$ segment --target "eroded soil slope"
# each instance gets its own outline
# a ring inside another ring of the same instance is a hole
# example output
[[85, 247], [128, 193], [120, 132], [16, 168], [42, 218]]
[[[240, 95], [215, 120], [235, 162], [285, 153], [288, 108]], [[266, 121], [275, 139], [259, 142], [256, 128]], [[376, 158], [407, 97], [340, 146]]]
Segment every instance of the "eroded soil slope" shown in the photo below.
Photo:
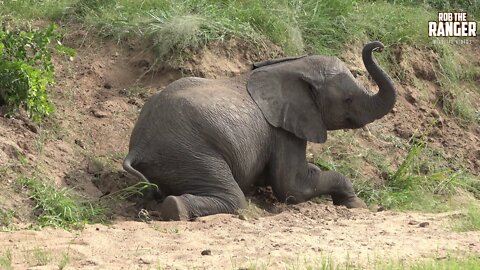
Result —
[[[66, 268], [75, 269], [148, 269], [160, 266], [167, 269], [216, 268], [236, 269], [252, 266], [267, 266], [275, 269], [279, 266], [303, 266], [320, 261], [323, 256], [331, 256], [337, 261], [343, 261], [348, 254], [353, 262], [364, 264], [373, 258], [382, 257], [406, 260], [435, 256], [442, 258], [448, 253], [480, 253], [480, 233], [453, 233], [449, 227], [456, 213], [430, 214], [354, 211], [323, 204], [307, 203], [291, 207], [280, 207], [285, 210], [278, 214], [265, 213], [256, 218], [243, 220], [235, 216], [223, 215], [201, 218], [192, 222], [142, 222], [131, 202], [114, 205], [113, 223], [109, 225], [89, 225], [85, 230], [71, 232], [49, 229], [38, 231], [22, 230], [0, 234], [0, 253], [9, 248], [13, 251], [13, 264], [19, 269], [39, 264], [29, 259], [36, 249], [45, 250], [52, 258], [47, 265], [55, 265], [65, 253], [71, 258]], [[98, 198], [136, 182], [121, 169], [121, 163], [127, 152], [129, 136], [139, 111], [147, 98], [181, 76], [195, 74], [211, 78], [231, 76], [248, 70], [252, 61], [268, 58], [267, 52], [254, 55], [234, 41], [228, 50], [213, 48], [203, 51], [183, 69], [173, 69], [166, 67], [153, 67], [152, 55], [138, 44], [122, 45], [92, 41], [87, 32], [71, 31], [65, 43], [77, 49], [77, 55], [74, 60], [56, 59], [57, 82], [51, 94], [58, 111], [45, 124], [38, 126], [23, 116], [12, 119], [0, 118], [0, 164], [3, 175], [0, 190], [0, 208], [15, 210], [14, 226], [25, 229], [34, 219], [33, 206], [26, 193], [17, 187], [14, 180], [19, 176], [35, 176], [54, 181], [57, 185], [71, 188], [90, 198]], [[397, 82], [399, 96], [395, 111], [364, 129], [353, 131], [353, 136], [358, 144], [381, 153], [397, 165], [406, 154], [406, 149], [397, 146], [396, 142], [406, 142], [415, 134], [428, 129], [429, 142], [448, 158], [463, 160], [466, 168], [477, 177], [480, 171], [480, 129], [474, 126], [463, 128], [431, 101], [437, 99], [438, 85], [435, 69], [435, 57], [431, 52], [411, 51], [407, 54], [415, 59], [398, 57], [398, 65], [404, 65], [411, 78], [416, 77], [424, 86], [422, 92], [407, 80]], [[361, 81], [375, 89], [363, 67], [358, 49], [353, 49], [341, 57]], [[480, 66], [479, 42], [463, 49]], [[382, 182], [381, 171], [371, 166], [365, 166], [363, 172]], [[308, 145], [314, 156], [330, 147], [328, 142], [324, 145]], [[200, 255], [205, 250], [211, 250], [211, 255]]]

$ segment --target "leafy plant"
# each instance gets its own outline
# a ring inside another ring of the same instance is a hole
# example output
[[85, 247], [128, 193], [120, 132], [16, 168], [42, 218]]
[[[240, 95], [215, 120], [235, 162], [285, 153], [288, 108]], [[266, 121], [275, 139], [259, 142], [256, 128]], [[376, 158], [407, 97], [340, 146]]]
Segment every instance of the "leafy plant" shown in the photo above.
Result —
[[[74, 50], [63, 46], [60, 42], [60, 35], [56, 30], [56, 26], [53, 24], [42, 30], [20, 31], [12, 31], [8, 29], [4, 29], [0, 31], [0, 104], [6, 104], [9, 108], [11, 115], [22, 106], [34, 121], [39, 121], [44, 117], [49, 115], [53, 110], [53, 106], [48, 97], [47, 88], [55, 82], [54, 77], [54, 69], [52, 61], [52, 52], [59, 52], [70, 56], [74, 56]], [[54, 51], [50, 46], [53, 42], [57, 43]]]

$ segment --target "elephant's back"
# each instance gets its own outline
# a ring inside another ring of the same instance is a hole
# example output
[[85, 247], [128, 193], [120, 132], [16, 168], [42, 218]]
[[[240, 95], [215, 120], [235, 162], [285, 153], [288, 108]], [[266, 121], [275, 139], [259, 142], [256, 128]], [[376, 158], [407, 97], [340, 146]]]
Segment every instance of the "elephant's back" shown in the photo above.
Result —
[[186, 159], [198, 156], [213, 155], [225, 159], [232, 171], [236, 180], [242, 185], [249, 185], [264, 167], [268, 159], [271, 134], [271, 129], [259, 109], [246, 90], [244, 80], [240, 79], [226, 80], [212, 80], [197, 78], [184, 78], [169, 85], [166, 89], [149, 99], [142, 110], [137, 125], [148, 126], [139, 122], [148, 123], [152, 130], [145, 129], [132, 132], [132, 141], [134, 136], [147, 137], [150, 145], [148, 149], [161, 159], [169, 159], [168, 155], [175, 155], [174, 159], [181, 159], [180, 154]]

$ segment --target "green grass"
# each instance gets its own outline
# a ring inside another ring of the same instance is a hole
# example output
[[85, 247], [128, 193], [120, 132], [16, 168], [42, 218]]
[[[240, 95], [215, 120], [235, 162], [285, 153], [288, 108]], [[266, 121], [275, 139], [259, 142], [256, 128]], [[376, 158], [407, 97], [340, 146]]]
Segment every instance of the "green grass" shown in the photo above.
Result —
[[71, 0], [49, 0], [45, 1], [37, 0], [5, 0], [1, 2], [2, 7], [0, 10], [0, 16], [9, 16], [13, 18], [26, 19], [40, 19], [55, 20], [60, 19], [63, 15], [65, 11], [70, 5], [77, 1]]
[[[433, 258], [426, 258], [415, 261], [410, 261], [406, 262], [401, 260], [376, 257], [367, 261], [363, 261], [357, 262], [348, 256], [344, 262], [339, 261], [330, 256], [323, 256], [319, 258], [311, 258], [299, 259], [293, 262], [287, 261], [283, 262], [287, 265], [283, 269], [296, 270], [300, 269], [311, 270], [358, 270], [362, 269], [377, 270], [475, 270], [480, 269], [480, 257], [477, 255], [467, 255], [463, 256], [455, 256], [449, 255], [445, 257]], [[239, 267], [233, 261], [231, 269], [246, 269], [250, 270], [267, 269], [271, 268], [269, 263], [263, 261], [259, 262], [252, 260]]]
[[[381, 205], [387, 208], [404, 211], [409, 210], [429, 212], [440, 212], [462, 208], [469, 204], [479, 204], [480, 192], [480, 179], [470, 174], [460, 165], [461, 161], [445, 158], [440, 150], [433, 148], [423, 140], [411, 140], [410, 144], [401, 144], [389, 151], [398, 152], [398, 147], [407, 150], [404, 156], [396, 166], [395, 162], [399, 159], [389, 153], [380, 153], [360, 146], [354, 138], [354, 131], [344, 132], [331, 132], [328, 145], [315, 160], [315, 164], [324, 170], [331, 170], [340, 172], [350, 178], [359, 196], [369, 205]], [[373, 179], [366, 170], [366, 166], [373, 166], [377, 177], [382, 176], [383, 180]], [[463, 201], [456, 200], [457, 196], [464, 197]], [[472, 196], [463, 196], [461, 192], [466, 192]]]
[[30, 260], [31, 260], [31, 264], [35, 266], [43, 266], [48, 264], [51, 260], [51, 256], [48, 251], [45, 250], [40, 248], [35, 248], [28, 256], [27, 261]]
[[426, 143], [422, 141], [415, 141], [411, 146], [403, 161], [395, 171], [390, 173], [383, 186], [379, 187], [367, 187], [360, 188], [361, 195], [370, 203], [380, 204], [392, 209], [437, 212], [449, 210], [456, 206], [449, 203], [451, 197], [457, 194], [459, 190], [468, 190], [475, 194], [478, 194], [480, 181], [479, 179], [465, 172], [461, 169], [455, 170], [450, 167], [449, 161], [444, 158], [439, 152], [431, 148], [427, 148]]
[[9, 209], [6, 210], [0, 209], [0, 231], [7, 231], [12, 229], [12, 224], [15, 213], [13, 210]]
[[103, 36], [110, 36], [120, 41], [128, 37], [139, 37], [149, 40], [161, 61], [169, 57], [177, 57], [184, 52], [201, 47], [216, 40], [223, 40], [236, 37], [260, 46], [265, 46], [266, 39], [280, 46], [286, 54], [300, 54], [306, 52], [328, 54], [337, 54], [345, 49], [345, 44], [358, 41], [362, 42], [373, 39], [379, 39], [388, 45], [408, 43], [428, 43], [427, 37], [418, 28], [427, 24], [428, 20], [434, 18], [436, 13], [426, 8], [422, 8], [399, 5], [384, 2], [372, 3], [365, 2], [360, 5], [353, 1], [342, 1], [338, 0], [324, 1], [308, 0], [302, 1], [284, 0], [280, 1], [270, 0], [265, 1], [251, 0], [240, 1], [228, 0], [219, 1], [207, 0], [187, 0], [183, 1], [163, 0], [143, 1], [140, 6], [134, 1], [122, 0], [115, 3], [111, 1], [97, 1], [95, 5], [90, 1], [79, 1], [73, 9], [82, 11], [70, 13], [69, 18], [79, 18], [88, 28], [95, 29]]
[[7, 249], [7, 250], [3, 252], [0, 256], [0, 268], [6, 270], [12, 270], [13, 268], [12, 264], [13, 256], [11, 250]]
[[88, 202], [73, 194], [71, 190], [64, 188], [59, 188], [52, 184], [41, 181], [35, 178], [21, 178], [17, 181], [26, 189], [28, 194], [35, 204], [35, 208], [38, 214], [38, 224], [42, 227], [47, 226], [67, 228], [76, 228], [81, 227], [87, 223], [96, 222], [103, 220], [106, 209], [92, 202]]
[[466, 210], [462, 211], [465, 213], [459, 214], [461, 215], [453, 220], [454, 224], [454, 229], [461, 232], [466, 231], [479, 231], [480, 229], [480, 205], [478, 204], [473, 204], [469, 206], [468, 206]]
[[[144, 0], [140, 2], [129, 0], [103, 0], [99, 1], [89, 0], [19, 0], [5, 2], [0, 15], [9, 15], [14, 18], [55, 20], [73, 24], [104, 37], [112, 38], [121, 42], [137, 39], [155, 52], [157, 63], [167, 63], [178, 68], [199, 49], [213, 42], [236, 38], [252, 45], [253, 50], [268, 50], [271, 43], [280, 46], [286, 55], [295, 55], [309, 53], [339, 55], [349, 48], [359, 48], [369, 40], [381, 40], [386, 46], [386, 53], [377, 55], [378, 60], [387, 70], [401, 81], [403, 76], [395, 64], [393, 51], [398, 46], [413, 46], [417, 48], [432, 49], [441, 55], [438, 72], [441, 78], [442, 92], [441, 102], [445, 111], [455, 116], [466, 125], [480, 123], [480, 113], [470, 101], [472, 97], [479, 94], [469, 94], [476, 85], [467, 85], [457, 91], [459, 67], [459, 62], [449, 53], [457, 49], [454, 45], [434, 45], [433, 40], [427, 36], [428, 21], [435, 20], [438, 11], [461, 10], [468, 11], [473, 17], [480, 18], [480, 3], [476, 0], [451, 1], [431, 0], [419, 2], [411, 0], [372, 1], [334, 0], [325, 1], [311, 0], [245, 0], [241, 1], [229, 0], [218, 1], [214, 0]], [[464, 74], [469, 81], [474, 82], [472, 75], [479, 73], [472, 66], [470, 75]]]
[[468, 256], [470, 257], [462, 258], [449, 257], [443, 260], [442, 259], [438, 260], [434, 259], [422, 261], [423, 262], [416, 263], [409, 267], [403, 268], [385, 268], [388, 269], [400, 269], [423, 270], [435, 270], [439, 269], [450, 270], [475, 270], [480, 269], [480, 257], [476, 256]]
[[58, 266], [57, 264], [59, 270], [63, 270], [70, 261], [71, 259], [68, 253], [64, 253], [60, 259], [59, 264], [58, 262]]
[[135, 184], [122, 189], [112, 193], [104, 197], [105, 199], [114, 201], [117, 200], [124, 200], [131, 197], [136, 195], [141, 196], [142, 196], [144, 191], [151, 188], [154, 189], [158, 189], [158, 185], [148, 182], [139, 182]]
[[282, 47], [286, 54], [298, 54], [306, 51], [331, 54], [344, 50], [345, 43], [357, 40], [380, 39], [387, 44], [422, 42], [426, 42], [426, 37], [417, 29], [436, 15], [428, 6], [414, 7], [382, 2], [364, 2], [333, 0], [327, 1], [307, 0], [303, 1], [285, 0], [269, 0], [265, 1], [251, 0], [238, 1], [230, 0], [215, 1], [211, 0], [146, 0], [139, 3], [129, 0], [114, 1], [110, 0], [96, 1], [89, 0], [71, 1], [44, 1], [33, 8], [29, 3], [33, 1], [20, 0], [6, 5], [4, 14], [9, 13], [22, 18], [35, 18], [58, 19], [59, 10], [63, 10], [63, 20], [73, 19], [105, 36], [109, 36], [119, 39], [135, 36], [149, 39], [160, 53], [159, 55], [177, 53], [187, 48], [198, 47], [215, 40], [221, 40], [235, 36], [257, 44], [267, 39]]
[[459, 120], [460, 124], [476, 124], [480, 123], [480, 110], [474, 106], [471, 100], [477, 97], [480, 93], [476, 84], [475, 79], [480, 77], [480, 68], [472, 65], [471, 63], [459, 63], [457, 59], [459, 58], [458, 54], [452, 48], [443, 46], [445, 47], [438, 49], [441, 56], [439, 63], [440, 72], [439, 73], [441, 89], [440, 103], [444, 111], [449, 114], [454, 116]]

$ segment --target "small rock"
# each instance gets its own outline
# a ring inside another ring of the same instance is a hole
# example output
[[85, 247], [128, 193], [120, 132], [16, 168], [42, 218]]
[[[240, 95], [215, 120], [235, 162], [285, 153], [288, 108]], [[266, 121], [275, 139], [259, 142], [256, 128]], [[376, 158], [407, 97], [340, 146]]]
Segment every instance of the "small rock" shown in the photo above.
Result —
[[420, 227], [425, 227], [429, 226], [429, 222], [422, 222], [417, 225]]
[[400, 126], [395, 126], [393, 130], [397, 135], [399, 137], [404, 139], [408, 139], [412, 137], [413, 133], [411, 131], [404, 128]]
[[138, 107], [141, 107], [142, 105], [142, 103], [140, 99], [136, 98], [132, 98], [128, 100], [128, 103], [134, 105]]
[[90, 160], [87, 165], [87, 172], [91, 174], [96, 174], [102, 172], [103, 168], [103, 165], [99, 162], [94, 160]]
[[409, 92], [405, 97], [407, 101], [411, 104], [413, 104], [413, 105], [417, 103], [418, 98], [416, 94], [412, 92]]
[[94, 116], [98, 118], [103, 118], [111, 116], [109, 115], [111, 114], [107, 111], [101, 110], [96, 108], [91, 110]]
[[75, 141], [75, 145], [76, 144], [82, 148], [82, 149], [86, 149], [86, 148], [83, 142], [79, 139], [75, 139], [74, 143]]
[[376, 210], [377, 212], [381, 212], [386, 210], [384, 206], [378, 206]]
[[240, 215], [238, 216], [240, 220], [248, 220], [246, 216], [242, 214], [238, 214]]
[[439, 118], [440, 116], [438, 112], [434, 110], [432, 110], [431, 112], [430, 110], [429, 116], [433, 117], [434, 118]]
[[[292, 205], [291, 208], [292, 209], [298, 212], [299, 211], [302, 209], [300, 207], [296, 205]], [[288, 198], [287, 199], [288, 201]]]
[[138, 261], [139, 264], [143, 264], [148, 265], [152, 264], [152, 260], [147, 258], [140, 258]]
[[38, 126], [30, 122], [25, 122], [25, 125], [27, 128], [28, 129], [34, 133], [38, 133]]
[[211, 250], [207, 249], [205, 251], [204, 249], [201, 253], [201, 255], [205, 256], [206, 255], [211, 255]]
[[410, 220], [408, 223], [408, 225], [415, 225], [419, 224], [419, 222], [414, 220]]
[[109, 82], [105, 82], [107, 83], [104, 83], [103, 87], [106, 89], [111, 89], [112, 87], [112, 86]]

